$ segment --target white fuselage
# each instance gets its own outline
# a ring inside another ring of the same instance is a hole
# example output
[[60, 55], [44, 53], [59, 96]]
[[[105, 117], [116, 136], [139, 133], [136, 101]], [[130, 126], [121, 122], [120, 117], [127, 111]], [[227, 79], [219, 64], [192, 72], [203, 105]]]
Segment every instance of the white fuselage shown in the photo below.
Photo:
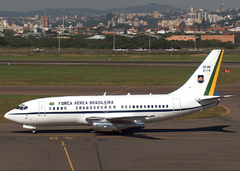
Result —
[[63, 125], [67, 126], [78, 125], [89, 125], [86, 119], [93, 117], [103, 118], [136, 117], [143, 117], [145, 118], [140, 120], [147, 123], [165, 120], [178, 117], [185, 115], [210, 107], [214, 106], [219, 103], [218, 99], [210, 100], [201, 105], [194, 97], [180, 97], [169, 95], [153, 95], [129, 95], [107, 96], [79, 96], [59, 97], [45, 98], [33, 100], [23, 103], [20, 108], [12, 110], [5, 114], [6, 118], [19, 124], [35, 126], [59, 126]]

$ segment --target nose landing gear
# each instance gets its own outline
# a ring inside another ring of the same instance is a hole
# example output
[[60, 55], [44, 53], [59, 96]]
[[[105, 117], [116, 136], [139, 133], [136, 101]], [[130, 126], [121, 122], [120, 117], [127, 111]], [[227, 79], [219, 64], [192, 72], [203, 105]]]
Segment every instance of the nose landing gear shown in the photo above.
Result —
[[29, 129], [32, 130], [32, 133], [35, 134], [37, 133], [37, 129], [36, 126], [23, 125], [24, 130], [25, 129]]
[[37, 130], [36, 129], [32, 129], [32, 133], [35, 134], [37, 133]]

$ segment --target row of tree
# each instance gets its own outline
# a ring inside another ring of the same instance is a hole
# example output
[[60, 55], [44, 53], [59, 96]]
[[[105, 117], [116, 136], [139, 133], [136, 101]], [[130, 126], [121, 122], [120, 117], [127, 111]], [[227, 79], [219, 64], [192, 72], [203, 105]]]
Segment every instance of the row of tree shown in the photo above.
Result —
[[[184, 48], [194, 48], [194, 41], [168, 41], [162, 38], [158, 39], [150, 37], [150, 41], [148, 36], [144, 36], [133, 38], [128, 38], [120, 36], [116, 36], [115, 41], [115, 48], [130, 49], [144, 48], [148, 49], [150, 43], [151, 49], [162, 49], [175, 48], [179, 49]], [[0, 37], [0, 47], [3, 48], [44, 48], [51, 49], [58, 48], [59, 44], [59, 40], [57, 37], [53, 38], [39, 38], [31, 37], [27, 38], [17, 37]], [[109, 35], [103, 40], [93, 40], [85, 39], [81, 36], [70, 36], [69, 39], [60, 39], [61, 44], [61, 48], [92, 49], [113, 49], [113, 35]], [[238, 47], [238, 44], [233, 44], [229, 42], [228, 43], [215, 40], [212, 41], [208, 40], [207, 41], [197, 40], [197, 48], [223, 48], [232, 49]]]

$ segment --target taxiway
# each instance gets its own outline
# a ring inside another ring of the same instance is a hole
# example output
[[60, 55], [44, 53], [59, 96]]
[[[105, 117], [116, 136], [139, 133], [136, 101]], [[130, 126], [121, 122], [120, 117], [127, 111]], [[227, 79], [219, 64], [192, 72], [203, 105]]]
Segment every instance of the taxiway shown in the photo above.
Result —
[[[230, 110], [225, 115], [211, 118], [188, 120], [174, 120], [148, 124], [145, 129], [136, 131], [132, 134], [118, 135], [120, 134], [108, 134], [92, 133], [90, 127], [51, 127], [39, 128], [37, 134], [33, 134], [29, 131], [23, 130], [21, 126], [13, 123], [7, 124], [0, 124], [0, 142], [1, 146], [0, 161], [0, 170], [239, 170], [240, 166], [240, 107], [239, 103], [240, 99], [240, 80], [235, 83], [226, 85], [217, 85], [216, 90], [222, 94], [235, 94], [236, 96], [222, 100], [220, 104], [226, 107]], [[106, 90], [108, 94], [126, 94], [130, 92], [133, 94], [164, 93], [168, 93], [178, 88], [176, 87], [91, 87], [30, 87], [0, 86], [0, 94], [16, 94], [81, 95], [102, 95]]]

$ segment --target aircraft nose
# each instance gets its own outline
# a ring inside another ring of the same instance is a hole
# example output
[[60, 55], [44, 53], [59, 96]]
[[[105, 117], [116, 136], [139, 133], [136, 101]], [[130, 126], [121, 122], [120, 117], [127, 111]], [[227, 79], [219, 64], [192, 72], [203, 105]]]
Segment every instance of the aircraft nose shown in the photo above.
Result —
[[26, 118], [24, 114], [23, 113], [19, 113], [19, 111], [14, 109], [10, 111], [5, 114], [4, 116], [7, 120], [17, 123], [21, 124], [25, 122]]
[[7, 112], [4, 116], [4, 118], [9, 119], [7, 120], [13, 121], [14, 118], [12, 114], [11, 116], [12, 112], [13, 111], [11, 111]]
[[8, 112], [4, 115], [4, 119], [5, 118], [9, 120], [10, 119], [9, 112]]

